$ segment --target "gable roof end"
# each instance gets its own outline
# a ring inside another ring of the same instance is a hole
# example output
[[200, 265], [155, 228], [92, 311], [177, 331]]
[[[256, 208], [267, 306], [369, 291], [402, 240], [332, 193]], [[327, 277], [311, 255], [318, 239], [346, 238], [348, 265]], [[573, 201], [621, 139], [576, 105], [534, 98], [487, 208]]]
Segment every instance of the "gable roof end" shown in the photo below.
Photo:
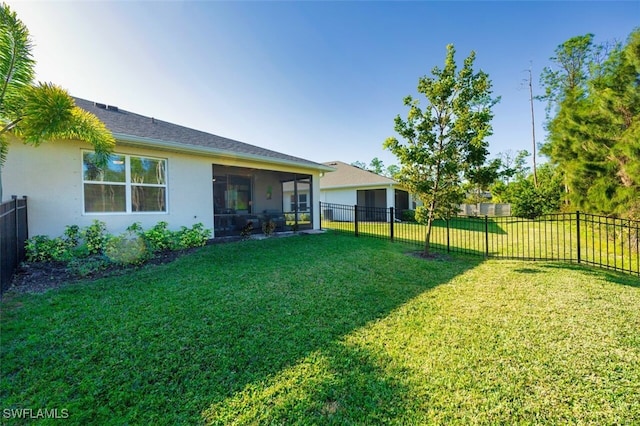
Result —
[[376, 174], [376, 173], [356, 167], [340, 161], [325, 162], [324, 165], [334, 168], [336, 171], [324, 174], [320, 180], [320, 189], [347, 187], [370, 186], [379, 186], [398, 185], [398, 182], [390, 178]]

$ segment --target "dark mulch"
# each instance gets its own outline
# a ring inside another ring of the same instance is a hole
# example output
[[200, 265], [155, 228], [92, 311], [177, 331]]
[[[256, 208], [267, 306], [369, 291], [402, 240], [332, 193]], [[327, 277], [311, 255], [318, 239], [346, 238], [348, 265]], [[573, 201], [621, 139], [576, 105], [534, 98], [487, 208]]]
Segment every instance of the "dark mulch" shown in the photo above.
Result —
[[105, 269], [97, 271], [86, 276], [79, 276], [67, 267], [66, 263], [60, 262], [24, 262], [14, 274], [9, 291], [20, 293], [41, 293], [68, 284], [90, 281], [105, 277], [121, 275], [146, 265], [157, 265], [169, 263], [182, 256], [190, 253], [197, 249], [193, 248], [184, 250], [162, 252], [157, 254], [143, 265], [135, 266], [111, 265]]
[[[79, 276], [71, 270], [63, 262], [24, 262], [14, 275], [9, 291], [17, 293], [41, 293], [64, 285], [90, 281], [105, 277], [121, 275], [146, 265], [157, 265], [169, 263], [182, 256], [193, 252], [196, 248], [183, 250], [162, 252], [157, 254], [143, 265], [133, 266], [111, 265], [107, 268], [85, 276]], [[206, 244], [220, 244], [240, 241], [244, 239], [239, 236], [232, 236], [210, 239]], [[279, 233], [274, 236], [286, 236], [293, 235], [292, 233]]]
[[407, 253], [410, 256], [426, 260], [441, 261], [451, 261], [452, 257], [447, 254], [436, 253], [432, 252], [425, 256], [424, 251], [412, 251]]

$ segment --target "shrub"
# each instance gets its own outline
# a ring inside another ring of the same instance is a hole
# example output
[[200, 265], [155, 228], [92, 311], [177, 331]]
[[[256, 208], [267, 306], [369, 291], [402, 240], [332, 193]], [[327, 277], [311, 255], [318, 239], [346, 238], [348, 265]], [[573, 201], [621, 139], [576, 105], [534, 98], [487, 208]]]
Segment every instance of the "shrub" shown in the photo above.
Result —
[[75, 258], [70, 260], [67, 265], [68, 270], [74, 274], [81, 277], [85, 277], [99, 271], [107, 269], [112, 263], [108, 258], [102, 255], [95, 255], [91, 257], [79, 259]]
[[69, 250], [67, 246], [62, 238], [56, 238], [52, 239], [44, 235], [38, 235], [28, 239], [25, 244], [26, 256], [28, 261], [37, 262], [56, 260], [61, 260], [65, 258]]
[[241, 230], [241, 237], [245, 239], [250, 237], [253, 230], [253, 226], [252, 222], [248, 222]]
[[106, 224], [103, 222], [95, 219], [92, 224], [84, 229], [81, 233], [90, 254], [100, 254], [104, 252], [107, 243], [110, 237], [110, 235], [106, 233]]
[[204, 246], [211, 235], [211, 231], [209, 229], [205, 229], [203, 223], [195, 223], [191, 229], [182, 226], [180, 231], [175, 234], [174, 241], [175, 246], [174, 249], [184, 249]]
[[415, 210], [403, 210], [402, 213], [402, 221], [411, 222], [416, 222], [416, 214]]
[[192, 228], [182, 227], [180, 231], [173, 232], [169, 230], [167, 222], [161, 221], [145, 232], [139, 222], [134, 223], [128, 227], [126, 232], [118, 236], [113, 236], [107, 233], [105, 223], [95, 220], [90, 226], [80, 229], [77, 225], [67, 226], [63, 237], [53, 238], [43, 235], [35, 236], [27, 240], [25, 247], [28, 261], [32, 262], [53, 260], [66, 262], [70, 271], [81, 276], [86, 276], [100, 270], [106, 269], [110, 264], [119, 264], [123, 265], [143, 263], [152, 257], [153, 252], [168, 250], [175, 250], [204, 246], [212, 233], [209, 229], [205, 229], [202, 223], [194, 224]]
[[105, 254], [110, 261], [120, 264], [140, 264], [149, 259], [148, 253], [146, 245], [142, 237], [131, 231], [127, 231], [127, 232], [116, 237], [111, 238], [106, 245]]
[[80, 243], [82, 234], [78, 225], [66, 226], [64, 237], [51, 238], [44, 235], [35, 236], [27, 240], [25, 246], [27, 261], [68, 261], [75, 257], [85, 257], [89, 255], [86, 245]]
[[275, 222], [272, 221], [272, 220], [268, 220], [270, 221], [263, 222], [262, 227], [263, 234], [266, 236], [271, 236], [275, 230], [276, 226]]
[[172, 241], [174, 237], [173, 233], [168, 228], [168, 223], [164, 221], [160, 221], [155, 226], [148, 230], [143, 232], [142, 236], [151, 251], [154, 252], [169, 250], [174, 246]]

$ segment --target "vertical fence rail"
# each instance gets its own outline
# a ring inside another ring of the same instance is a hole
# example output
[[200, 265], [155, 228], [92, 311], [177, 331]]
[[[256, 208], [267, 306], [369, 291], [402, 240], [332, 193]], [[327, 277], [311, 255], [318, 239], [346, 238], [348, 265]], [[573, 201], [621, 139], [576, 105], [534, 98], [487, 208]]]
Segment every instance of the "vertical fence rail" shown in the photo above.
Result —
[[25, 258], [25, 250], [24, 246], [28, 236], [27, 209], [27, 200], [25, 196], [21, 199], [14, 195], [11, 200], [0, 204], [0, 294], [8, 289], [12, 277], [19, 265]]
[[[475, 255], [494, 258], [552, 261], [558, 261], [585, 264], [632, 274], [640, 276], [640, 221], [625, 219], [616, 219], [579, 212], [548, 215], [533, 219], [515, 217], [461, 216], [434, 220], [430, 243], [431, 250]], [[330, 229], [362, 236], [369, 236], [423, 247], [427, 226], [409, 221], [395, 222], [395, 211], [391, 208], [379, 208], [321, 203], [321, 225], [323, 229]]]

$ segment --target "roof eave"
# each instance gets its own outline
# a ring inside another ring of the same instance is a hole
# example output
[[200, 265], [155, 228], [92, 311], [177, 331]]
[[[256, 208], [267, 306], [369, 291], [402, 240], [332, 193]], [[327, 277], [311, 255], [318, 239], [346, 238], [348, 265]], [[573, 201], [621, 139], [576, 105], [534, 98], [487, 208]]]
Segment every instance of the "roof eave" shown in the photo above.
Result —
[[119, 142], [125, 145], [156, 149], [160, 148], [171, 151], [190, 154], [214, 156], [235, 159], [243, 159], [268, 164], [274, 164], [297, 167], [307, 169], [330, 172], [335, 170], [334, 168], [320, 164], [310, 164], [308, 163], [244, 153], [240, 153], [231, 151], [202, 146], [192, 145], [143, 137], [120, 133], [113, 132], [114, 138]]
[[329, 189], [347, 189], [352, 188], [375, 187], [384, 187], [391, 186], [403, 188], [400, 184], [396, 182], [377, 183], [355, 184], [347, 184], [337, 185], [323, 186], [320, 180], [320, 190]]

